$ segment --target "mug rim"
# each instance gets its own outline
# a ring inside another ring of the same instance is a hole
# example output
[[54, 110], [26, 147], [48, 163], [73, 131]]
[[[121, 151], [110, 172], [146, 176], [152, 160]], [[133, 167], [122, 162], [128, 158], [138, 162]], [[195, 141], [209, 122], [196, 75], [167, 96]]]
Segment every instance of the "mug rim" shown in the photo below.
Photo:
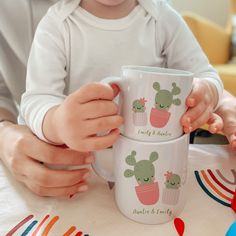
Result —
[[192, 76], [193, 78], [194, 74], [192, 72], [183, 70], [167, 68], [163, 67], [148, 66], [132, 65], [125, 65], [121, 67], [122, 71], [127, 70], [137, 72], [144, 72], [148, 74], [156, 74], [170, 76]]
[[123, 135], [124, 134], [120, 134], [119, 137], [120, 140], [127, 140], [128, 142], [132, 142], [137, 144], [146, 145], [159, 145], [170, 144], [175, 143], [183, 139], [189, 139], [190, 134], [183, 134], [179, 137], [173, 139], [160, 141], [153, 142], [155, 141], [149, 141], [139, 140], [131, 138], [128, 137]]

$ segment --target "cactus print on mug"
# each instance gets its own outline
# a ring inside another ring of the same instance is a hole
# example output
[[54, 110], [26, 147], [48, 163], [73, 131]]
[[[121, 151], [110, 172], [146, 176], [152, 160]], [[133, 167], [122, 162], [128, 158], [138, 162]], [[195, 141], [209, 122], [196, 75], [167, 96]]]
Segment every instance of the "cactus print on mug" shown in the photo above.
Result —
[[133, 115], [133, 124], [136, 126], [146, 126], [147, 124], [147, 118], [146, 107], [145, 105], [147, 101], [145, 98], [141, 98], [136, 100], [135, 100], [132, 105]]
[[156, 152], [152, 152], [149, 157], [149, 160], [142, 160], [137, 162], [135, 158], [136, 154], [136, 151], [132, 151], [130, 155], [126, 157], [126, 163], [131, 166], [133, 166], [133, 170], [129, 169], [125, 169], [124, 176], [128, 178], [134, 176], [138, 184], [135, 188], [136, 193], [139, 200], [143, 205], [152, 205], [156, 203], [159, 199], [159, 189], [158, 182], [155, 182], [155, 168], [153, 164], [158, 158], [158, 153]]
[[166, 181], [165, 182], [165, 187], [167, 187], [163, 190], [162, 201], [165, 204], [171, 205], [175, 205], [178, 204], [180, 192], [181, 180], [180, 176], [171, 172], [167, 171], [164, 176], [165, 176]]
[[175, 84], [177, 83], [172, 83], [172, 90], [170, 91], [165, 89], [161, 89], [160, 84], [157, 82], [153, 82], [153, 87], [157, 92], [155, 96], [155, 107], [151, 109], [150, 118], [150, 122], [153, 127], [159, 128], [163, 128], [168, 122], [171, 114], [169, 110], [172, 105], [173, 104], [177, 106], [181, 105], [181, 100], [178, 98], [174, 98], [175, 95], [179, 95], [181, 93], [181, 89]]

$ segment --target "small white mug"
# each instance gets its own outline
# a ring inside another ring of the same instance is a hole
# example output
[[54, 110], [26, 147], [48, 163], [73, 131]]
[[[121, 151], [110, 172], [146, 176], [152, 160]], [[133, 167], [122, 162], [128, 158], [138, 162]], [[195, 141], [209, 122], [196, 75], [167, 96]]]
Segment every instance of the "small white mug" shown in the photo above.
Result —
[[98, 158], [92, 166], [96, 173], [108, 181], [115, 182], [115, 197], [118, 208], [126, 217], [138, 222], [148, 224], [160, 224], [169, 221], [177, 216], [183, 210], [186, 200], [186, 187], [187, 169], [188, 157], [189, 135], [186, 134], [174, 140], [159, 143], [145, 142], [130, 139], [121, 135], [118, 140], [113, 146], [113, 172], [105, 169], [99, 161]]
[[180, 122], [181, 117], [187, 109], [185, 102], [186, 98], [191, 93], [193, 78], [193, 73], [185, 71], [155, 67], [137, 66], [123, 66], [121, 70], [121, 77], [109, 77], [102, 80], [101, 83], [116, 84], [120, 87], [121, 90], [119, 98], [120, 112], [124, 119], [124, 124], [122, 128], [122, 134], [127, 137], [137, 140], [156, 142], [164, 141], [174, 139], [181, 136], [183, 133], [183, 129]]

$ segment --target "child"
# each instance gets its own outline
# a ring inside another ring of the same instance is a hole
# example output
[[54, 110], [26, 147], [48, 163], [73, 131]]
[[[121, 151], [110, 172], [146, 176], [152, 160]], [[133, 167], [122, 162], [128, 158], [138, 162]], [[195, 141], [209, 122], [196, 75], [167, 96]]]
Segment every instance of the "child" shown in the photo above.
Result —
[[[223, 91], [223, 86], [217, 74], [208, 61], [192, 34], [181, 17], [163, 0], [63, 0], [53, 6], [40, 23], [36, 32], [28, 63], [26, 90], [22, 97], [21, 112], [24, 120], [34, 133], [43, 140], [57, 144], [65, 144], [72, 149], [80, 151], [91, 151], [105, 148], [111, 146], [119, 136], [118, 128], [123, 122], [122, 117], [117, 114], [117, 107], [113, 100], [116, 89], [96, 82], [110, 75], [119, 75], [120, 67], [127, 64], [164, 67], [186, 70], [194, 72], [196, 78], [194, 82], [193, 89], [186, 103], [189, 108], [181, 120], [185, 132], [190, 132], [201, 126], [211, 118]], [[106, 136], [97, 136], [96, 134], [107, 130], [112, 130]]]

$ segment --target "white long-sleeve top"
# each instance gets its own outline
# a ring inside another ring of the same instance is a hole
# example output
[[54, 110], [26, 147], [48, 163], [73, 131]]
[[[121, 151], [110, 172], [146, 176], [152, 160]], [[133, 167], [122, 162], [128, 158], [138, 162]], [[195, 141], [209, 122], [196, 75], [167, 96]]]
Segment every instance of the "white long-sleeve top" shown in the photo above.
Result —
[[22, 94], [25, 90], [26, 71], [26, 67], [29, 54], [34, 35], [35, 29], [39, 21], [53, 3], [54, 0], [0, 0], [0, 107], [6, 109], [16, 116], [18, 115], [18, 108]]
[[121, 65], [140, 65], [164, 67], [186, 70], [193, 72], [196, 77], [206, 79], [214, 83], [218, 91], [220, 98], [223, 91], [222, 83], [216, 72], [211, 65], [191, 32], [186, 25], [184, 21], [178, 13], [162, 0], [140, 0], [138, 5], [132, 11], [129, 15], [123, 18], [114, 20], [98, 18], [80, 7], [80, 0], [65, 0], [58, 3], [51, 8], [40, 23], [36, 32], [29, 59], [27, 74], [26, 91], [22, 97], [21, 112], [26, 123], [38, 137], [45, 140], [42, 129], [43, 120], [47, 111], [54, 106], [62, 103], [66, 96], [79, 88], [83, 84], [95, 81], [99, 81], [108, 76], [119, 76]]

